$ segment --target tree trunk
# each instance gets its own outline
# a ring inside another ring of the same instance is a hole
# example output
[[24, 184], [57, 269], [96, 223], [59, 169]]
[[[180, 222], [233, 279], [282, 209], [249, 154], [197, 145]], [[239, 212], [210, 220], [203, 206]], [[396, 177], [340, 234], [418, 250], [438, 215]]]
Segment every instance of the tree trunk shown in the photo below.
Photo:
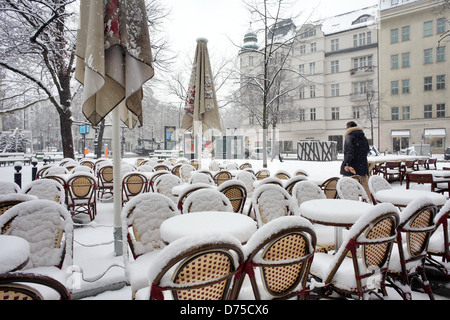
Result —
[[99, 123], [99, 128], [97, 134], [98, 132], [97, 139], [97, 144], [96, 157], [98, 158], [102, 158], [102, 152], [103, 140], [103, 136], [105, 125], [105, 119], [101, 119], [103, 120]]
[[64, 158], [70, 158], [75, 159], [75, 155], [73, 141], [72, 126], [73, 122], [72, 117], [71, 106], [72, 102], [71, 97], [70, 80], [70, 76], [66, 73], [61, 72], [58, 77], [60, 81], [61, 87], [59, 94], [61, 107], [57, 109], [59, 114], [60, 120], [60, 129], [62, 141], [63, 154]]

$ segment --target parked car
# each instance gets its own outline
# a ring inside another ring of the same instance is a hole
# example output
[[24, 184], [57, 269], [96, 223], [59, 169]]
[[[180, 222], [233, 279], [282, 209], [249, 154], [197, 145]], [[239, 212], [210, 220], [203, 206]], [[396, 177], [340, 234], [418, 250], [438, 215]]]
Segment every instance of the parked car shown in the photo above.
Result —
[[449, 147], [445, 150], [444, 155], [444, 159], [446, 160], [450, 160], [450, 147]]
[[[253, 149], [250, 157], [251, 159], [262, 160], [263, 158], [263, 149], [262, 147], [258, 147]], [[269, 157], [271, 153], [271, 149], [269, 148], [267, 148], [267, 157]]]

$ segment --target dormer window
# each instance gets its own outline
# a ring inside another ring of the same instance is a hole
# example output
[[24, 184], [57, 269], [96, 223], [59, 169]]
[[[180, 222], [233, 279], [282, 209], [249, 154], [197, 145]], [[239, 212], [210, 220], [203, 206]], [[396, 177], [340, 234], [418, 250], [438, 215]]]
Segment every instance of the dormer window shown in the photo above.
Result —
[[352, 26], [353, 25], [366, 22], [373, 17], [370, 15], [363, 15], [361, 16], [354, 21], [352, 22]]

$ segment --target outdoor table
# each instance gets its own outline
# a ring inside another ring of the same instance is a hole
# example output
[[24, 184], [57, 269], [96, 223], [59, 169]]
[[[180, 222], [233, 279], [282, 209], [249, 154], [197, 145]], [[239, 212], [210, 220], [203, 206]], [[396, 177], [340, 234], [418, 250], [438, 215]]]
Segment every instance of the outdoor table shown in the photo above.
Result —
[[233, 235], [242, 243], [246, 243], [250, 237], [257, 229], [257, 225], [256, 221], [249, 217], [239, 213], [216, 211], [206, 211], [204, 212], [194, 212], [183, 214], [181, 214], [164, 221], [161, 225], [160, 230], [161, 237], [165, 243], [170, 243], [182, 237], [191, 235], [202, 234], [211, 234], [212, 237], [219, 233], [227, 233]]
[[377, 202], [386, 202], [391, 203], [399, 207], [404, 207], [414, 200], [421, 197], [425, 196], [429, 198], [433, 201], [435, 205], [439, 207], [443, 206], [446, 201], [446, 196], [433, 192], [424, 190], [404, 189], [384, 189], [376, 192], [373, 196]]
[[446, 182], [450, 180], [450, 170], [421, 170], [417, 171], [413, 171], [408, 173], [411, 174], [431, 174], [435, 180], [441, 182]]
[[373, 208], [373, 205], [368, 203], [359, 201], [342, 199], [316, 199], [312, 200], [306, 201], [300, 205], [299, 214], [313, 223], [329, 226], [335, 226], [335, 250], [338, 250], [342, 242], [343, 228], [347, 228], [352, 226], [357, 221], [359, 217]]
[[30, 254], [30, 244], [24, 239], [16, 236], [6, 235], [0, 235], [0, 274], [14, 271], [19, 270], [25, 266], [28, 262]]

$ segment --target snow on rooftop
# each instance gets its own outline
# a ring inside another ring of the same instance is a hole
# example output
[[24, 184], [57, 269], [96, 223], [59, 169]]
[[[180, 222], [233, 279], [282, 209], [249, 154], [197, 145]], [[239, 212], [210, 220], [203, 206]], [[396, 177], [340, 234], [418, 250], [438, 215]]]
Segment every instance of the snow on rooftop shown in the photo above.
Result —
[[376, 6], [367, 7], [324, 19], [323, 21], [317, 22], [317, 24], [321, 24], [323, 33], [326, 35], [342, 32], [363, 27], [367, 27], [376, 26], [377, 22], [378, 14], [378, 5], [374, 5]]

